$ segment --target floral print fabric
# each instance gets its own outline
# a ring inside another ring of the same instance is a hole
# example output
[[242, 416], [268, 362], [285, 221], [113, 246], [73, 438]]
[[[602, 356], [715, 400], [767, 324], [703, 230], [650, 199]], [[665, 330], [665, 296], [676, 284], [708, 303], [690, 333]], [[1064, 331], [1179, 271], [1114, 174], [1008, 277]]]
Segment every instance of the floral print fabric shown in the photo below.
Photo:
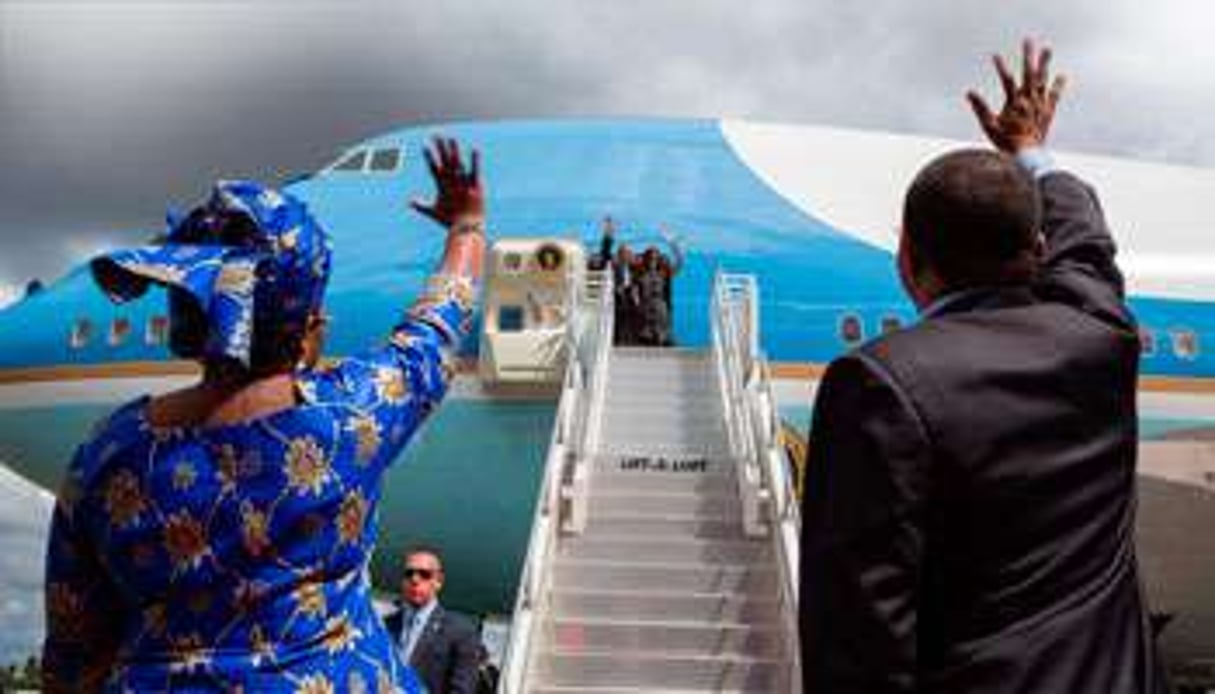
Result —
[[368, 564], [376, 540], [375, 511], [380, 498], [382, 474], [444, 395], [453, 374], [453, 351], [469, 330], [473, 289], [463, 278], [436, 276], [383, 348], [296, 376], [301, 405], [239, 425], [168, 430], [151, 427], [145, 418], [146, 396], [117, 410], [76, 453], [57, 503], [47, 560], [48, 633], [43, 666], [51, 682], [69, 691], [277, 691], [301, 693], [419, 691], [413, 672], [403, 665], [371, 603]]

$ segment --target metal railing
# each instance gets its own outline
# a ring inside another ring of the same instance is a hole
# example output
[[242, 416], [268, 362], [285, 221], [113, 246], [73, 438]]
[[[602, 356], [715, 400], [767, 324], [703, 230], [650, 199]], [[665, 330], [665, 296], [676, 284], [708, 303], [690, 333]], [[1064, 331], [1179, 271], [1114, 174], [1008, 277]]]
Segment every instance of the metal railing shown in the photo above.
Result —
[[759, 289], [755, 276], [720, 273], [715, 277], [710, 318], [713, 357], [717, 372], [730, 456], [736, 465], [744, 533], [754, 537], [771, 535], [781, 575], [781, 599], [788, 643], [796, 643], [799, 578], [800, 509], [793, 488], [793, 481], [780, 442], [780, 424], [767, 361], [759, 348]]
[[584, 306], [593, 310], [580, 312], [581, 316], [594, 320], [594, 324], [586, 326], [582, 343], [585, 349], [582, 353], [584, 392], [580, 399], [577, 419], [579, 426], [577, 446], [570, 470], [561, 489], [562, 513], [562, 531], [573, 534], [580, 534], [585, 530], [590, 493], [592, 460], [599, 447], [614, 326], [614, 303], [612, 277], [609, 271], [588, 272], [585, 288]]
[[718, 377], [729, 455], [738, 468], [737, 474], [744, 530], [748, 536], [765, 536], [769, 530], [762, 513], [767, 497], [760, 463], [760, 450], [753, 404], [749, 400], [747, 386], [755, 369], [758, 339], [758, 289], [754, 276], [719, 273], [715, 276], [710, 317], [713, 357]]
[[498, 690], [499, 694], [520, 694], [525, 691], [525, 681], [536, 630], [549, 584], [552, 553], [562, 528], [579, 532], [585, 525], [585, 504], [590, 482], [589, 459], [597, 448], [613, 328], [613, 303], [611, 274], [603, 271], [588, 271], [585, 281], [567, 306], [567, 361], [527, 551], [521, 572], [508, 645], [503, 662]]

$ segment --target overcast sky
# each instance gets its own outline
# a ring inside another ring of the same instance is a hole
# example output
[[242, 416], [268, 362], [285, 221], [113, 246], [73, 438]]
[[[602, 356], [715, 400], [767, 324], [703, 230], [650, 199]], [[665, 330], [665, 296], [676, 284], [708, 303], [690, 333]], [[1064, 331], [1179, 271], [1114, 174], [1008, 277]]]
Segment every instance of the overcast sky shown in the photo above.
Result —
[[474, 118], [569, 115], [723, 116], [856, 127], [965, 138], [976, 134], [961, 95], [972, 84], [996, 91], [986, 58], [991, 50], [1015, 51], [1019, 36], [1030, 34], [1053, 42], [1058, 64], [1073, 80], [1054, 135], [1057, 147], [1215, 166], [1215, 4], [1208, 0], [1043, 0], [1031, 2], [840, 0], [560, 0], [468, 3], [271, 0], [248, 2], [0, 0], [0, 286], [10, 293], [33, 275], [51, 279], [101, 246], [141, 238], [160, 223], [167, 203], [190, 204], [217, 175], [272, 177], [317, 168], [354, 140], [412, 123]]

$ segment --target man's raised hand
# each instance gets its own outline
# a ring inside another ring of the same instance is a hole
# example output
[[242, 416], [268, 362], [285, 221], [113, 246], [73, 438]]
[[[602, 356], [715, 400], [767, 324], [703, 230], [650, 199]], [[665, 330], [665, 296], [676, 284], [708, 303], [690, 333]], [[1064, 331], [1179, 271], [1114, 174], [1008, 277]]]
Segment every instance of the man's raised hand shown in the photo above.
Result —
[[1066, 81], [1063, 75], [1056, 76], [1052, 82], [1049, 77], [1050, 47], [1037, 48], [1031, 39], [1025, 39], [1022, 45], [1022, 66], [1021, 85], [1017, 83], [1003, 58], [997, 54], [992, 58], [1004, 92], [1004, 104], [998, 113], [993, 112], [984, 99], [975, 91], [968, 91], [967, 97], [979, 123], [990, 140], [998, 149], [1011, 153], [1044, 144], [1051, 126], [1056, 108], [1062, 94]]

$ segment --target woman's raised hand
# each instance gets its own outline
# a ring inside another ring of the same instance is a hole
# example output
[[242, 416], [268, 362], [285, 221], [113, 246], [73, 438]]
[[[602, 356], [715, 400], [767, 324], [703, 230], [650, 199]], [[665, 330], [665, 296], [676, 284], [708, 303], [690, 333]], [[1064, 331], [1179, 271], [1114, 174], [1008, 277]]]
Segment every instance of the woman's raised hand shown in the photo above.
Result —
[[455, 139], [436, 136], [433, 140], [432, 145], [424, 150], [424, 155], [436, 187], [435, 200], [429, 204], [418, 199], [410, 202], [412, 208], [448, 229], [461, 225], [470, 225], [481, 227], [485, 212], [485, 198], [479, 175], [479, 151], [472, 149], [467, 168], [462, 161], [458, 143]]

